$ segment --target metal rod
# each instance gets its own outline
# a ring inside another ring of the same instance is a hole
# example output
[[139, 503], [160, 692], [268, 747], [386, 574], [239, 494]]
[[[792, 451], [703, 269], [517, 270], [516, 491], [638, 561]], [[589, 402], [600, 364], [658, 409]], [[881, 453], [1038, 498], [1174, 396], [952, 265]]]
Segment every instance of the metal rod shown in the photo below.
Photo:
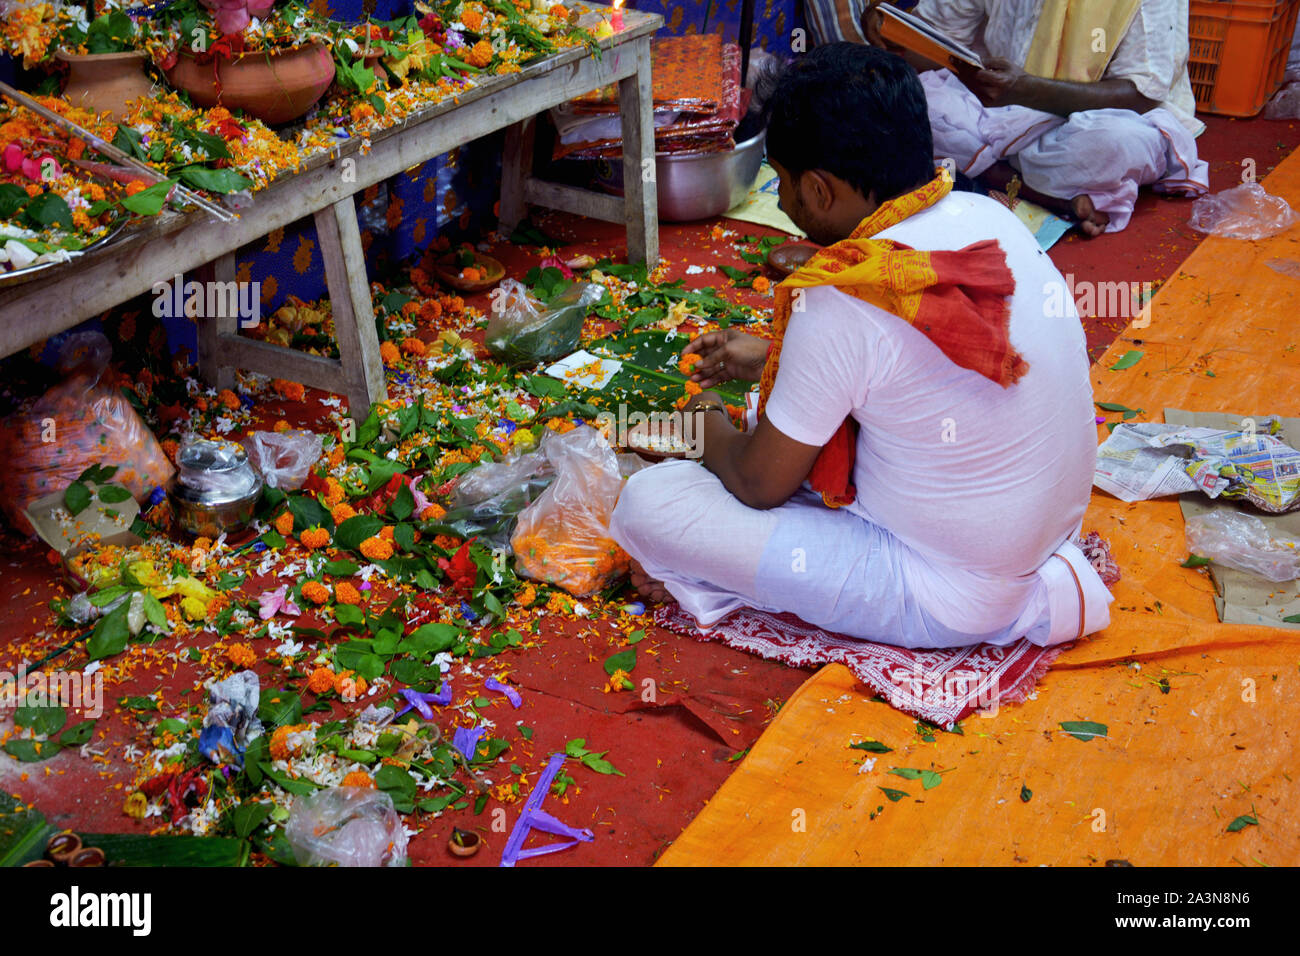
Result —
[[[0, 81], [0, 92], [17, 103], [83, 139], [95, 150], [120, 163], [147, 174], [154, 183], [164, 181], [167, 177], [156, 169], [142, 162], [63, 116], [47, 108], [8, 84]], [[231, 222], [237, 218], [233, 213], [207, 200], [180, 183], [176, 183], [171, 201], [197, 206], [222, 222]]]

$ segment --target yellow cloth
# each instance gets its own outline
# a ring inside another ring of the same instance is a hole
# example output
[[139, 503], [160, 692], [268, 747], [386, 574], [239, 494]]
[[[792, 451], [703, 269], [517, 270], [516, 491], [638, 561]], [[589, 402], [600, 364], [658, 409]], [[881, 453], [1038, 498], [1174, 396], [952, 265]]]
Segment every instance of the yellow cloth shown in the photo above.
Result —
[[1024, 66], [1026, 72], [1036, 76], [1072, 82], [1095, 82], [1101, 78], [1117, 47], [1129, 28], [1142, 0], [1045, 0]]

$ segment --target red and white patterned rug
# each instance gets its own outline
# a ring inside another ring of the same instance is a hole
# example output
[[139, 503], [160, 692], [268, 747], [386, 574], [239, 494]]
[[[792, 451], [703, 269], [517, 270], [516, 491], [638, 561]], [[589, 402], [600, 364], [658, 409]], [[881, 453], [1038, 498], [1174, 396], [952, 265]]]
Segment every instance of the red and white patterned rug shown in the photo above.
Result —
[[910, 650], [823, 631], [790, 614], [776, 614], [741, 608], [708, 628], [699, 628], [693, 617], [674, 602], [656, 608], [653, 619], [660, 627], [705, 641], [719, 641], [731, 647], [797, 667], [813, 667], [837, 662], [847, 667], [860, 681], [901, 711], [944, 728], [978, 710], [996, 712], [997, 707], [1025, 700], [1053, 661], [1068, 644], [1043, 649], [1023, 639], [1005, 647], [988, 645], [936, 650]]

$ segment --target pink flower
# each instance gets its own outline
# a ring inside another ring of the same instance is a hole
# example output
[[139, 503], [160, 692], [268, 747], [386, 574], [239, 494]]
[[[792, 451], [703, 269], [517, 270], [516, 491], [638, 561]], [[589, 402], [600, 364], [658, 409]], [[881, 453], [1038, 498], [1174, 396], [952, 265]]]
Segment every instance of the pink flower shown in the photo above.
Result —
[[558, 269], [563, 274], [566, 279], [571, 279], [575, 276], [573, 270], [567, 265], [565, 261], [554, 255], [541, 260], [540, 269], [551, 267]]
[[264, 591], [259, 597], [259, 618], [263, 620], [269, 620], [281, 611], [289, 616], [299, 616], [301, 612], [288, 595], [289, 585], [282, 585], [279, 589]]
[[[202, 0], [203, 4], [211, 11], [218, 30], [224, 35], [241, 34], [251, 21], [250, 10], [250, 3], [246, 0]], [[259, 4], [266, 0], [253, 0]]]
[[408, 487], [412, 494], [414, 502], [414, 508], [413, 512], [417, 517], [422, 514], [431, 502], [418, 488], [415, 480], [407, 476], [407, 481]]

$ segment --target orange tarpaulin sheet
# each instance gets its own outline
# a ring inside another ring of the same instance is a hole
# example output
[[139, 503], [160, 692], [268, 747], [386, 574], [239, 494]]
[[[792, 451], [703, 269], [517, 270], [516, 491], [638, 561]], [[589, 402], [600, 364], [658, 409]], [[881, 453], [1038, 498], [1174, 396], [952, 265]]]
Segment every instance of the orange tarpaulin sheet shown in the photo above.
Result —
[[[1178, 567], [1188, 556], [1177, 498], [1126, 504], [1095, 490], [1084, 527], [1108, 538], [1122, 570], [1108, 629], [1063, 652], [1029, 702], [964, 720], [960, 734], [929, 730], [870, 696], [842, 665], [826, 666], [796, 692], [727, 782], [661, 858], [660, 865], [933, 864], [1095, 865], [1122, 859], [1136, 865], [1298, 865], [1300, 853], [1300, 639], [1294, 630], [1219, 624], [1206, 572]], [[1207, 238], [1155, 297], [1148, 326], [1128, 328], [1092, 370], [1096, 399], [1146, 410], [1136, 420], [1162, 420], [1162, 408], [1295, 416], [1300, 395], [1300, 280], [1265, 265], [1270, 260], [1300, 260], [1299, 227], [1265, 242]], [[1264, 188], [1300, 209], [1300, 153], [1293, 154], [1266, 180]], [[1105, 723], [1106, 737], [1078, 740], [1060, 730], [1068, 720]], [[1109, 370], [1130, 349], [1145, 353], [1132, 368]], [[850, 748], [870, 737], [893, 749], [886, 754]], [[893, 802], [881, 788], [907, 793]], [[925, 781], [911, 771], [936, 771]]]

